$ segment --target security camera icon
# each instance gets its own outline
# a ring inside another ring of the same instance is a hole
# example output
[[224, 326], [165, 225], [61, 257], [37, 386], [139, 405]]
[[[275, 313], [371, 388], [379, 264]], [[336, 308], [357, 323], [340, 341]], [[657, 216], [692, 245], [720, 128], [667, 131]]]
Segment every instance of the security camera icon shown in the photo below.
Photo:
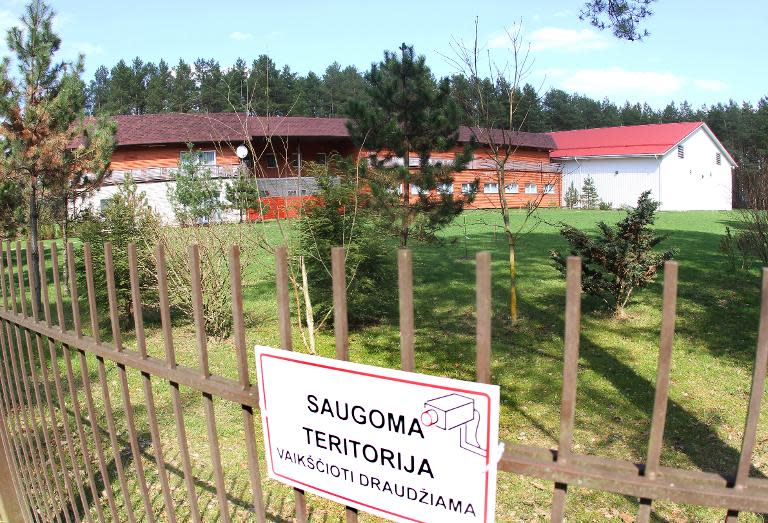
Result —
[[478, 432], [481, 418], [479, 411], [475, 408], [474, 399], [458, 394], [449, 394], [441, 397], [434, 398], [425, 402], [423, 411], [420, 418], [422, 424], [426, 427], [436, 427], [447, 431], [459, 427], [459, 442], [462, 449], [482, 456], [486, 455], [486, 449], [482, 448], [478, 440]]

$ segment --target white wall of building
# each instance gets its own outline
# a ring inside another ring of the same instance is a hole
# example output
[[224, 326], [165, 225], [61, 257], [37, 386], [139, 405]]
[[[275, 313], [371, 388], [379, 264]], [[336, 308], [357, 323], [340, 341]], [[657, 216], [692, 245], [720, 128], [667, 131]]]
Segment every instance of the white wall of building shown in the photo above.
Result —
[[[303, 196], [315, 194], [318, 189], [317, 181], [311, 177], [287, 177], [283, 178], [257, 178], [259, 190], [265, 191], [268, 196]], [[172, 181], [149, 182], [137, 183], [137, 192], [145, 194], [149, 205], [160, 217], [165, 224], [176, 224], [175, 216], [167, 195], [168, 188], [176, 184]], [[90, 206], [94, 211], [98, 211], [102, 205], [102, 201], [106, 201], [117, 193], [119, 186], [115, 185], [104, 185], [93, 193], [85, 203], [84, 207]], [[221, 221], [234, 222], [240, 220], [238, 211], [227, 210], [222, 212], [219, 218]], [[232, 178], [221, 179], [221, 201], [226, 203], [226, 187], [234, 181]]]
[[562, 189], [563, 199], [572, 182], [580, 194], [585, 180], [589, 177], [593, 178], [600, 199], [611, 204], [615, 209], [625, 205], [635, 205], [640, 194], [644, 191], [650, 189], [654, 198], [659, 199], [659, 169], [660, 161], [653, 158], [588, 158], [584, 159], [562, 161], [563, 167], [563, 180]]
[[684, 149], [684, 158], [679, 158], [676, 146], [661, 161], [661, 177], [662, 181], [661, 194], [662, 208], [668, 210], [730, 210], [732, 206], [732, 169], [726, 155], [721, 153], [720, 166], [716, 162], [716, 154], [721, 151], [703, 128], [700, 128], [680, 144]]
[[[673, 147], [666, 155], [659, 157], [635, 157], [589, 158], [570, 160], [556, 160], [563, 164], [563, 205], [565, 194], [572, 182], [580, 193], [585, 179], [591, 175], [601, 200], [611, 203], [614, 208], [626, 205], [635, 205], [640, 194], [646, 190], [651, 190], [652, 197], [661, 202], [660, 210], [730, 210], [732, 206], [732, 181], [731, 166], [726, 156], [703, 128], [699, 128], [681, 143], [684, 149], [684, 157], [679, 159], [677, 147]], [[720, 166], [716, 162], [716, 153], [721, 153]]]

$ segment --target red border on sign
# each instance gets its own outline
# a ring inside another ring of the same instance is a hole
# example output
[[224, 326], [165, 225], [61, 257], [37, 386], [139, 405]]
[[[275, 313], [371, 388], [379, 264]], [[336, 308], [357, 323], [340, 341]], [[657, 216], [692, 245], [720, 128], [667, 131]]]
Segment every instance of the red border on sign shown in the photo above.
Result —
[[325, 490], [313, 485], [302, 482], [277, 472], [274, 468], [274, 463], [269, 426], [269, 419], [267, 407], [267, 400], [263, 367], [263, 359], [267, 357], [320, 368], [402, 383], [462, 393], [482, 396], [486, 398], [488, 407], [486, 432], [487, 436], [485, 461], [486, 461], [484, 505], [484, 516], [483, 521], [487, 523], [488, 517], [489, 472], [488, 467], [490, 460], [490, 429], [491, 399], [486, 393], [446, 386], [437, 385], [399, 378], [378, 375], [362, 371], [339, 368], [327, 364], [307, 362], [286, 356], [280, 356], [262, 353], [260, 358], [262, 394], [264, 406], [270, 457], [270, 466], [275, 475], [303, 486], [335, 497], [356, 504], [417, 523], [426, 523], [418, 520], [377, 507]]

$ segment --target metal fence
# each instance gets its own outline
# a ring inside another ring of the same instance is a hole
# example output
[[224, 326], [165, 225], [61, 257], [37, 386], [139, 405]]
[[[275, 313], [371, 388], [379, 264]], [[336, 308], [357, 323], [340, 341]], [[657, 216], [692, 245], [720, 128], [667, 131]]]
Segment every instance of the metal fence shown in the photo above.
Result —
[[[0, 503], [9, 521], [46, 522], [177, 520], [207, 521], [209, 517], [200, 503], [198, 483], [209, 481], [217, 506], [216, 520], [232, 521], [233, 503], [223, 469], [214, 399], [236, 406], [240, 414], [249, 480], [249, 514], [260, 522], [267, 521], [254, 414], [258, 406], [258, 391], [249, 380], [239, 250], [235, 245], [229, 252], [234, 333], [232, 352], [238, 371], [237, 379], [212, 374], [204, 325], [199, 251], [195, 245], [189, 249], [195, 339], [199, 362], [194, 368], [178, 364], [171, 321], [165, 256], [161, 248], [156, 251], [157, 289], [165, 358], [148, 355], [135, 247], [127, 251], [136, 339], [135, 349], [122, 344], [112, 247], [104, 245], [111, 341], [101, 340], [91, 247], [84, 244], [85, 276], [90, 334], [84, 334], [79, 301], [73, 245], [67, 245], [67, 271], [71, 297], [71, 314], [66, 314], [56, 245], [47, 251], [39, 244], [42, 311], [31, 305], [31, 246], [6, 244], [0, 260], [2, 300], [0, 312], [0, 435], [7, 469], [0, 471]], [[740, 459], [735, 476], [661, 467], [659, 461], [666, 413], [676, 309], [677, 263], [668, 261], [665, 268], [661, 336], [655, 400], [646, 462], [636, 463], [577, 454], [572, 451], [580, 331], [581, 261], [570, 257], [567, 268], [564, 365], [559, 444], [557, 450], [507, 443], [498, 469], [554, 482], [551, 520], [563, 520], [569, 485], [640, 498], [638, 521], [648, 521], [654, 499], [724, 508], [729, 521], [735, 521], [739, 511], [768, 512], [768, 480], [748, 477], [768, 361], [768, 270], [764, 270], [757, 356]], [[479, 382], [491, 382], [491, 254], [482, 251], [476, 255], [476, 369]], [[168, 456], [159, 431], [155, 386], [159, 383], [168, 384], [178, 449], [186, 512], [180, 517], [168, 478]], [[412, 256], [408, 250], [398, 252], [398, 272], [401, 369], [414, 371], [414, 324]], [[193, 450], [187, 432], [183, 395], [189, 391], [202, 401], [212, 477], [202, 479], [191, 463]], [[332, 251], [334, 333], [337, 359], [349, 359], [344, 251], [338, 247]], [[283, 247], [276, 251], [276, 284], [281, 346], [288, 351], [292, 348], [287, 251]], [[127, 372], [140, 372], [146, 419], [137, 419]], [[306, 522], [310, 514], [303, 491], [295, 490], [295, 520]], [[96, 361], [97, 389], [104, 412], [97, 412], [89, 361]], [[116, 368], [120, 398], [112, 398], [106, 371]], [[130, 460], [121, 455], [121, 433], [127, 433]], [[150, 442], [143, 441], [137, 429], [139, 421], [148, 425]], [[55, 297], [52, 312], [47, 265], [50, 269]], [[359, 514], [347, 507], [345, 520], [355, 522]], [[152, 469], [143, 464], [151, 446]], [[130, 491], [128, 477], [137, 484], [136, 492]], [[81, 376], [75, 376], [73, 358], [77, 363]], [[115, 418], [117, 412], [124, 412], [122, 421]]]

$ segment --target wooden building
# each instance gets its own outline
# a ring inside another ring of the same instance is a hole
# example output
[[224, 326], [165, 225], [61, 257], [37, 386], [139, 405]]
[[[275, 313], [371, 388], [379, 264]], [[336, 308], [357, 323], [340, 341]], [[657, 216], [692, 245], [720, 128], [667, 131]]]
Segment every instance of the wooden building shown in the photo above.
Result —
[[[173, 222], [173, 214], [167, 198], [167, 189], [173, 184], [176, 168], [189, 143], [193, 144], [198, 160], [209, 168], [214, 176], [229, 184], [245, 168], [255, 177], [266, 197], [284, 202], [313, 195], [317, 185], [304, 167], [307, 161], [323, 163], [331, 154], [352, 155], [360, 153], [351, 141], [344, 118], [268, 117], [249, 116], [242, 113], [193, 114], [187, 113], [164, 113], [133, 116], [117, 116], [117, 144], [111, 163], [111, 173], [86, 203], [98, 209], [114, 194], [128, 174], [145, 194], [151, 206], [168, 222]], [[432, 154], [433, 161], [450, 161], [463, 144], [473, 139], [479, 144], [467, 170], [456, 174], [452, 186], [443, 188], [458, 196], [469, 191], [472, 183], [479, 179], [476, 198], [469, 208], [499, 208], [498, 186], [495, 182], [493, 157], [487, 144], [504, 144], [514, 151], [506, 163], [508, 182], [504, 188], [510, 207], [523, 207], [529, 201], [541, 198], [543, 206], [559, 206], [561, 198], [560, 166], [550, 163], [549, 153], [555, 144], [549, 135], [538, 133], [503, 133], [495, 129], [490, 134], [462, 126], [459, 132], [459, 145], [456, 150]], [[237, 157], [236, 149], [245, 144], [250, 152], [244, 159]], [[234, 213], [224, 213], [219, 219], [234, 220]], [[418, 158], [413, 156], [411, 168], [418, 169]], [[404, 189], [417, 194], [420, 188], [412, 186]]]

